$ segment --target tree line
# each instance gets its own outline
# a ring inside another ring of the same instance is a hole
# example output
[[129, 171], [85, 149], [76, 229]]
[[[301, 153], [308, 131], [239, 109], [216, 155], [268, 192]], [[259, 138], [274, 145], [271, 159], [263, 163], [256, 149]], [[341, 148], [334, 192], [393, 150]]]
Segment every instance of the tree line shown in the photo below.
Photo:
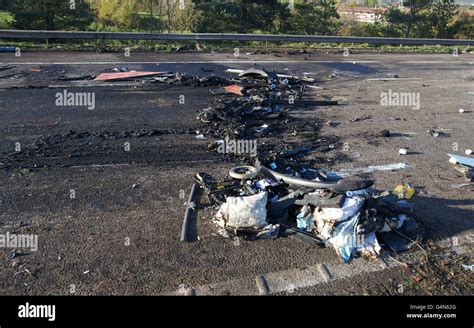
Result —
[[281, 1], [275, 0], [235, 0], [231, 1], [195, 0], [0, 0], [0, 10], [8, 11], [13, 17], [12, 28], [23, 29], [117, 31], [133, 31], [225, 33], [276, 33], [314, 35], [390, 36], [396, 37], [449, 38], [474, 38], [474, 19], [468, 15], [452, 0], [404, 0], [403, 7], [394, 6], [378, 10], [376, 23], [358, 22], [354, 17], [340, 14], [336, 0]]

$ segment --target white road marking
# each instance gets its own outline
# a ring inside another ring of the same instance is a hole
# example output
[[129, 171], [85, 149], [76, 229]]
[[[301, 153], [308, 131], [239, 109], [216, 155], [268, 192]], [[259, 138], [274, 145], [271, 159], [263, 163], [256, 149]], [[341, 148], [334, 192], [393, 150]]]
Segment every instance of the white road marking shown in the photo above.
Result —
[[[298, 289], [303, 288], [313, 287], [337, 280], [347, 279], [357, 275], [364, 275], [389, 269], [397, 268], [403, 265], [389, 258], [383, 260], [369, 261], [360, 258], [353, 260], [349, 265], [341, 262], [328, 264], [319, 264], [303, 268], [292, 269], [268, 273], [252, 278], [248, 277], [195, 287], [196, 295], [262, 295], [280, 293], [291, 293]], [[179, 291], [174, 292], [179, 294]]]
[[116, 164], [100, 164], [82, 165], [78, 165], [68, 167], [70, 168], [95, 168], [112, 167], [110, 168], [116, 167], [129, 166], [133, 164], [127, 163], [118, 163]]
[[78, 88], [99, 87], [116, 87], [135, 86], [139, 84], [141, 83], [139, 82], [114, 82], [116, 83], [107, 82], [103, 83], [99, 82], [93, 82], [83, 83], [81, 80], [81, 83], [74, 83], [77, 81], [72, 81], [73, 83], [68, 85], [69, 84], [48, 85], [47, 88], [72, 88], [70, 87]]
[[365, 80], [370, 81], [393, 81], [414, 80], [422, 80], [422, 78], [370, 78]]
[[[70, 166], [67, 168], [100, 168], [107, 167], [114, 168], [112, 167], [135, 166], [146, 165], [146, 163], [118, 163], [114, 164], [100, 164], [78, 165]], [[194, 163], [210, 163], [220, 161], [217, 159], [211, 159], [209, 160], [196, 160], [190, 161], [186, 160], [180, 161], [174, 161], [166, 162], [166, 164], [173, 164]], [[48, 157], [48, 159], [57, 158], [61, 158], [59, 157]]]
[[[403, 263], [383, 254], [374, 261], [370, 261], [360, 258], [354, 259], [349, 265], [341, 262], [331, 263], [320, 263], [316, 265], [303, 268], [290, 269], [263, 274], [256, 277], [248, 277], [204, 285], [195, 288], [197, 295], [251, 295], [285, 293], [292, 293], [297, 289], [313, 287], [340, 280], [349, 279], [355, 276], [366, 275], [390, 269], [403, 268], [407, 264], [417, 263], [421, 258], [425, 259], [424, 253], [418, 251]], [[471, 254], [474, 247], [474, 234], [471, 230], [446, 239], [439, 241], [438, 245], [444, 248], [454, 250], [460, 255]], [[171, 294], [180, 294], [179, 289]], [[452, 246], [454, 238], [456, 241], [456, 246]]]

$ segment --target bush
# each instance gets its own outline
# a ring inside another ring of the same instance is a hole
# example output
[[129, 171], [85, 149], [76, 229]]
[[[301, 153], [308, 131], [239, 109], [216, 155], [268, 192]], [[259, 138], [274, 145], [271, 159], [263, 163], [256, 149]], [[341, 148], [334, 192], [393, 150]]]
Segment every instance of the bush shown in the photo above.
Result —
[[84, 2], [77, 2], [73, 9], [68, 1], [60, 0], [13, 0], [11, 7], [11, 12], [14, 18], [14, 27], [20, 29], [29, 29], [38, 30], [42, 29], [49, 30], [85, 30], [94, 21], [94, 15], [88, 3]]
[[193, 31], [197, 32], [210, 33], [234, 32], [239, 33], [251, 33], [257, 31], [266, 33], [278, 32], [281, 26], [284, 26], [286, 20], [290, 14], [287, 6], [276, 0], [262, 0], [258, 1], [240, 0], [236, 0], [232, 2], [205, 2], [198, 0], [195, 3], [199, 15]]
[[287, 21], [287, 26], [288, 32], [295, 34], [304, 34], [311, 35], [318, 34], [327, 35], [336, 33], [338, 25], [336, 19], [340, 18], [337, 12], [336, 5], [334, 0], [321, 0], [318, 5], [312, 4], [295, 4], [294, 11]]
[[196, 5], [199, 12], [199, 17], [192, 32], [211, 33], [236, 32], [240, 29], [239, 25], [240, 18], [240, 14], [238, 5], [234, 3], [227, 3], [204, 3]]
[[8, 12], [4, 12], [0, 11], [0, 29], [8, 29], [12, 27], [13, 23], [13, 19], [12, 15]]

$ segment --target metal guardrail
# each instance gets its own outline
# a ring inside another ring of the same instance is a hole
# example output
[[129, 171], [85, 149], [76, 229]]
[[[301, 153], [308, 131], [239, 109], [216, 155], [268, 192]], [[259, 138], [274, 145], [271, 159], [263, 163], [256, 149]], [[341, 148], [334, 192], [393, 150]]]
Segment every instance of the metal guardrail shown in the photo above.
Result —
[[0, 39], [103, 39], [126, 40], [192, 40], [215, 41], [245, 41], [290, 42], [306, 42], [329, 43], [358, 43], [408, 45], [474, 45], [474, 40], [462, 39], [434, 39], [402, 38], [368, 37], [323, 36], [309, 35], [259, 34], [241, 34], [219, 33], [192, 33], [188, 34], [160, 33], [132, 32], [95, 32], [73, 31], [43, 31], [21, 30], [0, 30]]

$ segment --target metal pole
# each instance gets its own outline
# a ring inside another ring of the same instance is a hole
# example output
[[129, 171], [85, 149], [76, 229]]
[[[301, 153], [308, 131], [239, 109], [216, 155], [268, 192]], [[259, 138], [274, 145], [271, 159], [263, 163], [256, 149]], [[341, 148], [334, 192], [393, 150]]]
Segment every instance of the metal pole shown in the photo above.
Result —
[[186, 209], [184, 216], [181, 234], [181, 242], [186, 241], [188, 241], [187, 236], [188, 224], [189, 226], [189, 220], [191, 213], [194, 209], [195, 205], [193, 201], [194, 196], [197, 184], [195, 182], [192, 186], [188, 201], [187, 200]]

